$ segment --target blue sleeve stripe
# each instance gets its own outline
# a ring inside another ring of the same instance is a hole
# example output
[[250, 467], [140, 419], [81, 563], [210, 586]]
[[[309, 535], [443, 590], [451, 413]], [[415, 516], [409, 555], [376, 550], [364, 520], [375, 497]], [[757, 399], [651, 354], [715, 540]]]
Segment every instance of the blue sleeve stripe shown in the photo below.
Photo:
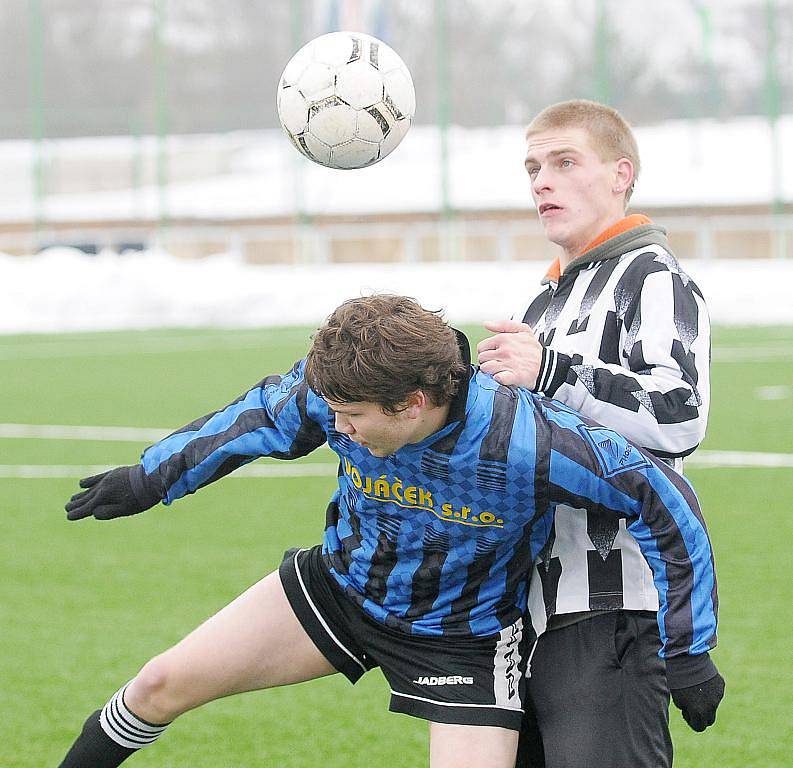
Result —
[[[641, 519], [648, 530], [647, 534], [637, 527], [637, 539], [644, 555], [652, 565], [655, 557], [654, 579], [662, 602], [661, 631], [665, 638], [664, 652], [686, 651], [693, 654], [702, 653], [713, 645], [716, 623], [713, 597], [715, 582], [709, 542], [699, 512], [694, 495], [686, 485], [687, 494], [673, 484], [660, 469], [654, 466], [639, 472], [626, 472], [607, 481], [554, 449], [551, 459], [551, 476], [554, 480], [553, 498], [558, 501]], [[685, 648], [669, 647], [670, 637]], [[690, 589], [691, 598], [682, 602], [680, 597]], [[646, 485], [636, 481], [639, 474], [646, 478]], [[665, 565], [658, 571], [659, 560]], [[631, 533], [636, 522], [628, 526]]]
[[[699, 523], [698, 531], [708, 539], [709, 553], [707, 565], [702, 565], [705, 570], [709, 569], [712, 586], [710, 597], [709, 610], [715, 618], [718, 614], [718, 606], [717, 583], [712, 551], [707, 534], [707, 526], [701, 511], [697, 497], [689, 481], [684, 477], [663, 463], [657, 463], [656, 468], [680, 493], [696, 519]], [[715, 631], [709, 643], [710, 647], [715, 647], [716, 641]]]
[[[281, 433], [275, 429], [267, 412], [261, 409], [253, 409], [240, 412], [236, 421], [224, 432], [204, 435], [201, 431], [185, 447], [183, 451], [176, 453], [160, 451], [158, 445], [144, 454], [144, 468], [147, 472], [147, 462], [151, 463], [152, 468], [149, 474], [156, 474], [171, 497], [170, 488], [188, 468], [201, 466], [210, 456], [221, 451], [227, 459], [232, 456], [230, 444], [242, 436], [259, 431], [261, 451], [258, 455], [268, 455], [281, 448], [285, 439]], [[246, 452], [243, 456], [255, 457], [256, 453]], [[203, 485], [212, 474], [202, 480], [198, 485]]]
[[622, 517], [638, 516], [642, 507], [639, 500], [623, 492], [588, 468], [572, 460], [554, 448], [551, 452], [550, 469], [550, 476], [555, 487], [562, 491], [555, 494], [554, 501], [568, 503], [572, 499], [580, 503], [581, 498], [586, 500], [585, 507], [591, 509], [597, 508], [607, 510]]
[[216, 413], [196, 431], [178, 432], [165, 438], [145, 452], [143, 459], [143, 465], [148, 475], [156, 471], [157, 467], [164, 462], [171, 456], [183, 452], [188, 445], [199, 437], [209, 437], [222, 434], [232, 427], [242, 413], [254, 409], [260, 409], [263, 422], [263, 426], [273, 426], [272, 421], [263, 406], [262, 390], [257, 388], [248, 392], [244, 398], [228, 406], [224, 409]]
[[141, 464], [147, 475], [157, 478], [162, 487], [166, 504], [215, 480], [258, 457], [267, 456], [288, 459], [304, 455], [325, 442], [328, 419], [327, 405], [310, 391], [302, 378], [302, 370], [299, 362], [285, 377], [269, 377], [226, 407], [170, 435], [144, 452]]
[[692, 573], [693, 583], [691, 591], [691, 615], [692, 633], [691, 644], [687, 652], [694, 655], [708, 651], [713, 645], [716, 632], [717, 619], [713, 596], [715, 592], [715, 575], [712, 552], [706, 530], [698, 512], [698, 507], [693, 508], [687, 505], [680, 494], [676, 492], [670, 493], [669, 482], [663, 473], [654, 468], [647, 471], [647, 475], [659, 499], [673, 519], [681, 538]]
[[262, 439], [261, 430], [253, 432], [247, 432], [225, 443], [216, 450], [212, 452], [201, 462], [181, 473], [177, 480], [169, 487], [166, 501], [172, 501], [194, 491], [206, 482], [208, 478], [213, 476], [225, 461], [231, 456], [249, 456], [248, 462], [262, 455], [262, 449], [266, 442]]
[[[670, 614], [666, 620], [679, 622], [678, 637], [684, 637], [683, 624], [689, 623], [689, 644], [685, 651], [693, 655], [706, 652], [715, 644], [716, 626], [716, 606], [713, 599], [716, 583], [712, 552], [705, 527], [698, 513], [698, 507], [690, 507], [684, 498], [672, 485], [664, 473], [655, 468], [646, 471], [647, 478], [655, 492], [656, 510], [645, 510], [643, 522], [648, 526], [651, 536], [659, 542], [666, 556], [667, 568], [685, 569], [690, 572], [687, 580], [681, 574], [679, 592], [686, 583], [690, 588], [690, 602], [687, 606], [675, 605], [679, 600], [670, 600]], [[669, 518], [674, 522], [675, 532], [670, 531], [668, 523]]]
[[640, 548], [652, 571], [654, 583], [659, 596], [658, 623], [662, 647], [658, 654], [665, 658], [664, 649], [668, 647], [669, 637], [667, 632], [668, 612], [669, 614], [668, 595], [669, 582], [667, 577], [666, 566], [662, 557], [655, 538], [650, 527], [639, 517], [627, 526], [629, 532], [639, 544]]

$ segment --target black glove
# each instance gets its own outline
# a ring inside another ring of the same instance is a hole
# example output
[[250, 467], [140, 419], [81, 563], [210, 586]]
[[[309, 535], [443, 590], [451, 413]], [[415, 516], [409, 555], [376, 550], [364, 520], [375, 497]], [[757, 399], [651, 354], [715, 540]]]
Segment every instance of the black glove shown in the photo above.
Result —
[[133, 488], [133, 473], [142, 471], [140, 465], [119, 467], [94, 476], [82, 479], [79, 484], [85, 491], [75, 494], [65, 506], [68, 520], [78, 520], [91, 516], [101, 520], [137, 514], [155, 505], [160, 499], [151, 495], [143, 501]]
[[[694, 731], [701, 732], [716, 721], [716, 711], [723, 697], [725, 688], [724, 680], [706, 653], [699, 656], [673, 657], [667, 660], [667, 677], [673, 702], [681, 711], [683, 718]], [[692, 683], [686, 686], [686, 682]]]

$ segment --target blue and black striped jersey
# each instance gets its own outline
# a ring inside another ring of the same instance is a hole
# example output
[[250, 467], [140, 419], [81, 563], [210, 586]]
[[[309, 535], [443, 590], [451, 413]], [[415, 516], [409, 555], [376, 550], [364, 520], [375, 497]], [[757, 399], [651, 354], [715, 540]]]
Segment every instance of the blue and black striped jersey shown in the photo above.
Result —
[[293, 460], [326, 443], [339, 457], [338, 486], [327, 508], [323, 548], [325, 561], [338, 584], [370, 617], [398, 631], [418, 635], [487, 636], [515, 622], [526, 609], [527, 580], [533, 561], [552, 535], [556, 505], [587, 509], [591, 526], [623, 519], [651, 565], [661, 604], [659, 614], [664, 656], [703, 653], [715, 645], [717, 597], [711, 549], [696, 498], [687, 481], [616, 433], [588, 421], [564, 405], [519, 389], [502, 386], [473, 367], [451, 407], [445, 427], [420, 442], [406, 446], [381, 459], [334, 429], [334, 415], [325, 402], [306, 385], [302, 360], [285, 375], [268, 377], [230, 405], [179, 430], [143, 452], [141, 482], [167, 504], [262, 456]]

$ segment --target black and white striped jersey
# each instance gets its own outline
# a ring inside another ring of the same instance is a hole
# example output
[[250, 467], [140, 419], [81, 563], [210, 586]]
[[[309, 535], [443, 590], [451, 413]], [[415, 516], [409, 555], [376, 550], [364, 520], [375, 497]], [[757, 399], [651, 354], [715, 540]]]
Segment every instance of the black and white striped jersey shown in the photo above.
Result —
[[[545, 348], [536, 390], [627, 436], [682, 471], [682, 457], [692, 452], [704, 437], [709, 403], [710, 326], [705, 302], [696, 284], [685, 274], [670, 251], [664, 229], [636, 215], [630, 219], [644, 222], [616, 235], [574, 260], [557, 280], [547, 276], [547, 288], [531, 304], [522, 319], [532, 327]], [[650, 569], [623, 523], [591, 519], [583, 509], [558, 508], [554, 531], [536, 563], [528, 606], [535, 629], [542, 632], [551, 615], [596, 610], [658, 610], [658, 597]]]

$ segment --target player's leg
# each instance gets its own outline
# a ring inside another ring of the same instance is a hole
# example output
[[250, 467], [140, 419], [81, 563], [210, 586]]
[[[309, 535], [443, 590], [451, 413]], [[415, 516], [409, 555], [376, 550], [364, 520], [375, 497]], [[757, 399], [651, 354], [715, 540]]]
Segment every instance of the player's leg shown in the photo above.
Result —
[[525, 703], [525, 711], [521, 725], [515, 764], [516, 768], [545, 768], [544, 752], [542, 739], [532, 701], [531, 696], [527, 695]]
[[277, 571], [260, 581], [170, 649], [145, 665], [127, 689], [125, 696], [128, 706], [147, 721], [166, 722], [206, 702], [232, 694], [300, 682], [332, 673], [336, 671], [314, 645], [296, 618], [287, 599]]
[[548, 632], [541, 637], [532, 659], [528, 690], [535, 709], [544, 747], [545, 765], [549, 768], [625, 768], [668, 768], [672, 761], [672, 746], [668, 728], [668, 695], [664, 664], [657, 654], [660, 642], [654, 615], [648, 612], [616, 611], [592, 617], [570, 626]]
[[408, 636], [399, 637], [389, 628], [368, 630], [366, 653], [377, 661], [392, 690], [389, 710], [428, 720], [430, 732], [430, 763], [433, 768], [459, 768], [472, 767], [513, 768], [525, 698], [524, 672], [525, 666], [522, 649], [523, 618], [493, 635], [478, 637], [439, 636], [435, 637]]
[[63, 768], [92, 766], [98, 768], [118, 765], [136, 749], [155, 740], [167, 724], [179, 715], [211, 700], [236, 693], [298, 682], [330, 674], [336, 671], [309, 638], [295, 616], [285, 594], [278, 573], [272, 573], [253, 586], [171, 649], [149, 661], [130, 683], [110, 701], [102, 711], [89, 717], [83, 732], [62, 764]]
[[513, 768], [517, 749], [518, 731], [505, 728], [489, 726], [459, 725], [431, 722], [429, 726], [430, 740], [430, 768], [498, 768]]

